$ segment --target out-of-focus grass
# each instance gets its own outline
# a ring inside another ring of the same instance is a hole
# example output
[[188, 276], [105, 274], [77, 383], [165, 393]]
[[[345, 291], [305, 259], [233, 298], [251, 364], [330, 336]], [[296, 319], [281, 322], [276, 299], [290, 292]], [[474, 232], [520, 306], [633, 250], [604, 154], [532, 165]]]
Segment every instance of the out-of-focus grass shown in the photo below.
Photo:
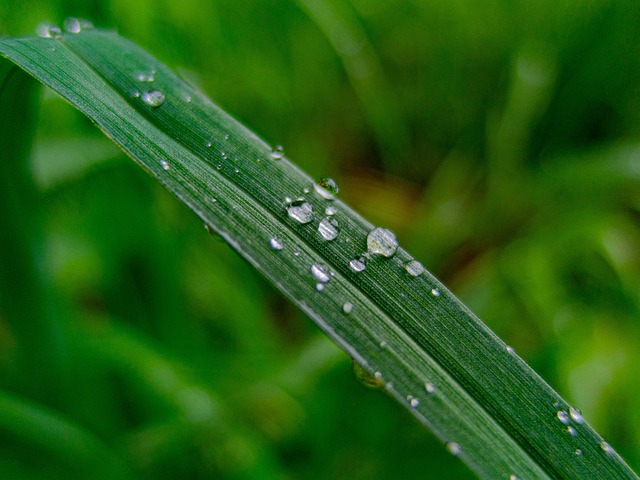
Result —
[[[391, 227], [409, 250], [457, 293], [591, 422], [637, 471], [640, 467], [640, 394], [635, 367], [640, 353], [640, 114], [639, 7], [632, 0], [579, 2], [538, 0], [526, 2], [325, 1], [349, 20], [335, 19], [333, 36], [343, 40], [366, 34], [366, 43], [339, 50], [322, 23], [298, 2], [239, 1], [128, 2], [113, 0], [87, 6], [82, 2], [29, 2], [28, 10], [11, 2], [0, 2], [0, 34], [28, 33], [43, 19], [61, 21], [66, 15], [87, 16], [100, 26], [113, 26], [175, 67], [265, 138], [285, 145], [288, 155], [314, 175], [330, 174], [339, 181], [342, 196], [375, 223]], [[354, 380], [348, 360], [223, 244], [210, 238], [176, 201], [111, 149], [88, 121], [51, 95], [42, 106], [38, 146], [32, 159], [42, 220], [28, 230], [40, 247], [36, 260], [49, 304], [32, 307], [57, 320], [66, 347], [54, 367], [61, 380], [42, 386], [44, 392], [24, 387], [40, 380], [24, 358], [39, 362], [48, 345], [24, 344], [4, 319], [15, 297], [0, 303], [0, 387], [28, 407], [37, 403], [106, 444], [143, 478], [206, 477], [216, 474], [229, 478], [389, 478], [402, 475], [467, 478], [471, 475], [407, 415], [381, 394], [362, 389]], [[20, 458], [43, 457], [39, 446], [23, 443], [20, 456], [0, 454], [10, 476], [36, 478], [42, 472]], [[406, 133], [410, 147], [398, 153], [379, 122], [390, 107], [388, 130]], [[366, 88], [381, 88], [394, 99], [377, 104]], [[0, 430], [0, 445], [12, 442], [9, 432]], [[24, 318], [25, 325], [38, 325], [41, 319]]]

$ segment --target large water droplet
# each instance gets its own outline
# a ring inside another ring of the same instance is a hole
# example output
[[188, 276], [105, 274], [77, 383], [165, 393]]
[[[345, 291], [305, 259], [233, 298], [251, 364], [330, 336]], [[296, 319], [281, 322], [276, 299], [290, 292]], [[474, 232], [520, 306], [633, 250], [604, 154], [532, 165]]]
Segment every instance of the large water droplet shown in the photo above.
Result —
[[328, 206], [327, 208], [326, 206], [325, 213], [326, 215], [331, 216], [335, 215], [337, 213], [337, 209], [336, 208], [332, 206]]
[[353, 304], [348, 302], [346, 303], [344, 303], [342, 309], [344, 313], [349, 314], [353, 309]]
[[425, 272], [425, 268], [424, 267], [420, 262], [413, 260], [405, 264], [405, 270], [412, 276], [416, 277], [420, 275]]
[[77, 18], [73, 17], [69, 17], [65, 19], [63, 24], [65, 31], [76, 34], [81, 32], [82, 28], [90, 28], [93, 26], [85, 20], [81, 20]]
[[145, 92], [142, 96], [143, 101], [152, 107], [156, 108], [160, 106], [164, 103], [165, 99], [165, 94], [158, 90], [152, 90], [148, 92]]
[[557, 413], [557, 417], [563, 424], [568, 425], [570, 422], [569, 414], [565, 411], [558, 411]]
[[376, 228], [370, 232], [367, 238], [367, 246], [369, 253], [381, 255], [386, 257], [390, 257], [394, 255], [398, 247], [398, 243], [394, 233], [389, 230], [382, 228]]
[[279, 251], [283, 249], [284, 248], [283, 245], [280, 240], [274, 237], [271, 237], [269, 241], [270, 247], [274, 250]]
[[382, 379], [382, 374], [379, 372], [375, 372], [373, 375], [370, 373], [357, 362], [354, 360], [352, 360], [353, 370], [356, 377], [360, 383], [369, 388], [377, 389], [382, 387], [384, 385], [384, 381]]
[[322, 178], [314, 185], [315, 191], [319, 194], [324, 198], [328, 200], [334, 200], [339, 191], [337, 184], [332, 178]]
[[324, 218], [318, 225], [318, 231], [324, 240], [330, 241], [335, 239], [339, 233], [338, 228], [338, 224], [336, 220], [328, 218]]
[[460, 454], [462, 449], [460, 445], [455, 442], [451, 441], [446, 443], [446, 447], [449, 452], [453, 455], [456, 456]]
[[580, 424], [584, 423], [584, 419], [583, 419], [581, 410], [573, 407], [570, 407], [569, 412], [570, 416], [576, 423]]
[[272, 147], [271, 155], [270, 153], [271, 158], [275, 160], [279, 160], [284, 157], [284, 148], [280, 145], [276, 145]]
[[318, 264], [311, 264], [310, 270], [315, 279], [320, 282], [325, 283], [329, 282], [331, 278], [331, 274], [329, 269], [326, 265]]
[[357, 273], [362, 271], [365, 270], [366, 266], [364, 259], [360, 258], [361, 259], [353, 259], [349, 262], [349, 266], [351, 270]]
[[49, 24], [43, 24], [38, 26], [36, 32], [39, 37], [45, 38], [49, 38], [58, 39], [62, 38], [62, 34], [61, 29], [57, 26]]
[[287, 211], [289, 216], [303, 225], [312, 221], [314, 217], [312, 205], [302, 199], [299, 199], [294, 201], [288, 206]]

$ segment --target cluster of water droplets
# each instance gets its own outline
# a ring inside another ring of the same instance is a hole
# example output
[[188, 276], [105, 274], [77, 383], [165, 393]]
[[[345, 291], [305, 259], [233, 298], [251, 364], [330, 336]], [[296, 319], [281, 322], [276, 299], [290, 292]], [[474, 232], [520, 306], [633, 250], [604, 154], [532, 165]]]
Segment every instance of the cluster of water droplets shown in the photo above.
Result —
[[[86, 30], [94, 28], [93, 24], [90, 21], [73, 17], [69, 17], [64, 20], [63, 25], [65, 32], [75, 34], [79, 33], [83, 30]], [[42, 24], [37, 27], [36, 32], [37, 35], [43, 38], [61, 39], [63, 35], [61, 28], [52, 24]]]

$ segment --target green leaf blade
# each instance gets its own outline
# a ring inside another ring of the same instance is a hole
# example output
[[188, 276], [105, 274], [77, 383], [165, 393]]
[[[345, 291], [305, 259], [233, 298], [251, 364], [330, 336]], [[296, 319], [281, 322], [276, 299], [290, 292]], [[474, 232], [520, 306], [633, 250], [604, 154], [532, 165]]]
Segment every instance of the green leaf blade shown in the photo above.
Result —
[[[618, 456], [602, 449], [602, 439], [587, 424], [573, 421], [567, 426], [557, 418], [558, 411], [569, 411], [569, 405], [563, 400], [432, 275], [424, 273], [414, 279], [403, 267], [413, 258], [401, 247], [392, 258], [371, 257], [365, 270], [356, 274], [349, 267], [349, 261], [367, 251], [366, 239], [373, 226], [339, 200], [330, 202], [314, 192], [313, 180], [285, 158], [276, 161], [270, 157], [270, 147], [144, 51], [113, 33], [94, 30], [56, 40], [39, 38], [0, 41], [1, 52], [80, 109], [141, 166], [177, 196], [308, 315], [370, 373], [379, 372], [387, 391], [421, 421], [452, 447], [473, 470], [484, 478], [637, 478]], [[302, 196], [313, 206], [315, 220], [303, 225], [288, 216], [285, 199]], [[325, 241], [317, 230], [327, 205], [336, 207], [340, 233], [334, 241]], [[333, 275], [322, 292], [315, 291], [317, 280], [309, 273], [312, 264], [328, 265]], [[155, 108], [144, 101], [144, 94], [154, 90], [163, 92], [164, 102]], [[284, 249], [275, 251], [268, 241], [276, 236]], [[136, 75], [153, 73], [154, 82], [141, 82]], [[424, 384], [433, 384], [435, 392], [427, 392]], [[343, 310], [346, 303], [354, 305], [351, 312]]]

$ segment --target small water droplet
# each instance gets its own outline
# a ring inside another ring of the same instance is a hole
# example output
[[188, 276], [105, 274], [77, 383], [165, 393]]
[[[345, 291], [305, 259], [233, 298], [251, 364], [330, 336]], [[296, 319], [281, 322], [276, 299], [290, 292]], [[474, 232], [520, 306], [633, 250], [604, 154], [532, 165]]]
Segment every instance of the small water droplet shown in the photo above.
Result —
[[354, 373], [357, 379], [366, 387], [375, 389], [380, 388], [385, 384], [382, 380], [382, 376], [380, 372], [376, 372], [372, 375], [356, 361], [352, 359], [352, 364]]
[[170, 170], [170, 166], [168, 162], [164, 160], [162, 160], [161, 163], [162, 168], [166, 171]]
[[272, 147], [271, 155], [270, 153], [271, 158], [275, 160], [279, 160], [284, 157], [284, 148], [280, 145], [276, 145]]
[[394, 387], [392, 382], [388, 382], [385, 384], [385, 388], [388, 392], [389, 391], [393, 390]]
[[325, 210], [325, 214], [329, 216], [332, 216], [336, 214], [337, 212], [336, 208], [332, 206], [328, 206]]
[[160, 106], [164, 103], [165, 99], [165, 95], [161, 91], [157, 90], [152, 90], [148, 92], [145, 92], [142, 96], [143, 101], [152, 107], [156, 108]]
[[317, 283], [315, 287], [316, 291], [321, 292], [325, 289], [325, 285], [321, 283]]
[[428, 394], [432, 394], [434, 393], [436, 389], [434, 385], [430, 383], [425, 383], [425, 390]]
[[431, 291], [431, 293], [433, 296], [438, 297], [440, 296], [440, 292], [439, 289], [435, 288], [434, 287]]
[[446, 447], [449, 452], [453, 455], [456, 456], [460, 454], [462, 449], [461, 450], [461, 446], [457, 443], [451, 441], [446, 443]]
[[311, 205], [303, 199], [298, 199], [292, 202], [291, 202], [287, 210], [289, 217], [290, 217], [302, 224], [310, 223], [314, 218], [313, 209]]
[[505, 346], [506, 351], [510, 354], [514, 354], [515, 352], [514, 348], [508, 345]]
[[577, 432], [574, 427], [570, 426], [566, 428], [567, 432], [573, 436], [576, 436], [577, 434]]
[[614, 450], [606, 441], [602, 441], [600, 444], [600, 448], [608, 455], [613, 455], [614, 451]]
[[412, 408], [414, 408], [418, 407], [420, 403], [419, 399], [416, 398], [410, 395], [408, 395], [407, 398], [407, 400]]
[[388, 345], [386, 341], [383, 340], [382, 342], [381, 340], [379, 344], [380, 348], [385, 349], [387, 346]]
[[583, 419], [581, 410], [570, 406], [569, 413], [571, 417], [576, 423], [580, 424], [584, 423], [584, 417]]
[[339, 233], [338, 228], [338, 224], [336, 220], [328, 218], [324, 218], [318, 225], [318, 231], [324, 240], [329, 241], [333, 240], [337, 237]]
[[224, 140], [228, 140], [230, 137], [230, 135], [229, 134], [225, 134], [224, 136]]
[[151, 70], [150, 72], [141, 72], [136, 75], [137, 80], [140, 82], [154, 82], [155, 78], [155, 70]]
[[298, 251], [296, 251], [292, 254], [296, 257], [299, 257], [301, 253]]
[[416, 277], [425, 272], [425, 268], [420, 262], [413, 260], [405, 264], [405, 270], [412, 276]]
[[560, 402], [558, 401], [556, 401], [553, 403], [553, 407], [556, 408], [560, 406]]
[[346, 303], [344, 303], [342, 309], [344, 313], [348, 314], [352, 312], [353, 308], [353, 304], [348, 302]]
[[369, 254], [378, 254], [386, 257], [390, 257], [394, 255], [398, 247], [398, 243], [394, 233], [388, 229], [380, 228], [376, 228], [370, 232], [367, 238], [367, 246]]
[[349, 266], [351, 270], [357, 273], [362, 271], [366, 269], [366, 265], [363, 258], [359, 258], [361, 259], [353, 259], [349, 262]]
[[54, 25], [48, 24], [42, 24], [37, 27], [36, 33], [40, 37], [45, 38], [49, 38], [58, 39], [62, 38], [62, 33], [60, 28]]
[[234, 171], [235, 173], [239, 173], [240, 172], [239, 168], [235, 168]]
[[303, 193], [308, 194], [310, 192], [310, 188], [308, 187], [304, 187], [303, 189]]
[[275, 237], [271, 237], [269, 241], [270, 247], [274, 250], [279, 251], [283, 249], [284, 248], [283, 245], [280, 240]]
[[519, 480], [517, 476], [515, 474], [511, 474], [509, 478], [509, 480]]
[[64, 21], [63, 25], [65, 30], [70, 33], [78, 33], [82, 30], [82, 26], [80, 20], [74, 17], [69, 17], [64, 20]]
[[565, 411], [558, 411], [557, 413], [557, 417], [563, 424], [568, 425], [570, 422], [569, 416], [567, 412]]
[[184, 98], [187, 103], [191, 103], [192, 99], [191, 95], [185, 95], [185, 97]]
[[577, 449], [576, 448], [575, 453], [577, 456], [581, 456], [583, 455], [583, 451], [581, 449]]
[[332, 178], [325, 177], [321, 179], [315, 184], [314, 183], [314, 188], [319, 195], [328, 200], [334, 200], [339, 191], [337, 184]]
[[227, 160], [227, 154], [223, 151], [221, 151], [221, 157], [223, 160]]
[[331, 274], [329, 269], [326, 265], [318, 264], [311, 264], [310, 270], [315, 279], [320, 282], [325, 283], [329, 282], [331, 278]]
[[205, 145], [209, 148], [212, 147], [212, 143], [211, 141], [207, 141]]

